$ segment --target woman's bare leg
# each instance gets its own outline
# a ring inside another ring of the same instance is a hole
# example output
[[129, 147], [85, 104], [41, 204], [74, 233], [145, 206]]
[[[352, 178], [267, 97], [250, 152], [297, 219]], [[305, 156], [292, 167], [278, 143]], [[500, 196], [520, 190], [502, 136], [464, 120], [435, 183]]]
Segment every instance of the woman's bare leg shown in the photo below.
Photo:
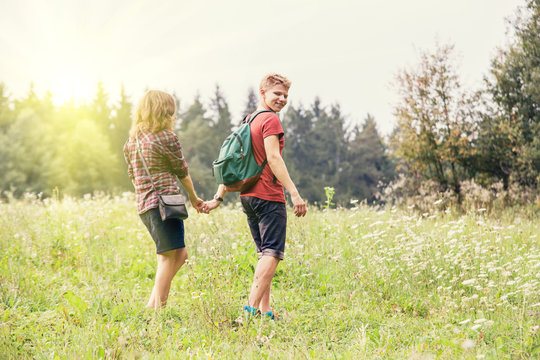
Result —
[[151, 308], [158, 309], [166, 305], [167, 300], [172, 280], [187, 258], [187, 248], [182, 248], [161, 253], [157, 255], [157, 268], [155, 282], [147, 307]]

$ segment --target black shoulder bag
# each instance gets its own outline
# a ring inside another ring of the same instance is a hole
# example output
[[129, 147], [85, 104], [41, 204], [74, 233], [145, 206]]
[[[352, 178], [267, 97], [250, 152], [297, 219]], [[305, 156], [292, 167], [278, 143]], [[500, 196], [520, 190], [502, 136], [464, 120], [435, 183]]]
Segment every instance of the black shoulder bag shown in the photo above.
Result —
[[138, 133], [136, 136], [137, 148], [140, 157], [141, 157], [143, 165], [149, 177], [153, 189], [156, 193], [158, 197], [158, 206], [161, 217], [163, 221], [170, 219], [177, 219], [184, 220], [188, 218], [188, 214], [187, 209], [185, 203], [185, 199], [182, 194], [164, 195], [160, 195], [157, 190], [153, 182], [152, 177], [146, 163], [141, 150], [138, 137]]

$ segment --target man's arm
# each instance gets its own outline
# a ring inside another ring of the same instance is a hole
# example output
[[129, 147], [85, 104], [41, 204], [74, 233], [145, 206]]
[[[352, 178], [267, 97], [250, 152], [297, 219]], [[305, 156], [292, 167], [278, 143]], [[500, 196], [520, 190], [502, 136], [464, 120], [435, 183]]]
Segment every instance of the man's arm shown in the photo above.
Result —
[[223, 199], [225, 196], [227, 192], [224, 185], [220, 184], [216, 192], [216, 198], [212, 200], [206, 202], [207, 207], [209, 211], [210, 211], [216, 208], [221, 204], [221, 200], [215, 199], [218, 198]]
[[294, 214], [299, 217], [305, 215], [307, 210], [305, 202], [302, 199], [296, 187], [292, 181], [279, 150], [279, 139], [278, 135], [271, 135], [264, 138], [264, 146], [268, 163], [274, 175], [283, 185], [291, 195], [291, 199], [294, 207]]

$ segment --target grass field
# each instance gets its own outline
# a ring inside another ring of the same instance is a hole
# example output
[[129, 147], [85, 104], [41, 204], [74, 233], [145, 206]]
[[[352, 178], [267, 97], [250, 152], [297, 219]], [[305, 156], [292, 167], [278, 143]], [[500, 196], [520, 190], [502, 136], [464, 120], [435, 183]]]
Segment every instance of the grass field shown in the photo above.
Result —
[[351, 210], [309, 210], [307, 218], [297, 219], [290, 214], [286, 258], [279, 266], [272, 291], [274, 309], [282, 314], [283, 320], [275, 322], [265, 319], [237, 322], [251, 282], [256, 256], [243, 213], [235, 206], [221, 208], [209, 215], [198, 215], [193, 210], [186, 224], [186, 241], [190, 257], [173, 282], [168, 307], [157, 313], [144, 308], [152, 287], [156, 262], [153, 243], [136, 214], [133, 195], [113, 199], [105, 197], [39, 201], [31, 198], [0, 204], [0, 358], [72, 359], [79, 358], [326, 359], [540, 359], [540, 220], [508, 214], [498, 219], [490, 218], [481, 212], [459, 216], [446, 213], [423, 215], [397, 210], [377, 210], [361, 206]]

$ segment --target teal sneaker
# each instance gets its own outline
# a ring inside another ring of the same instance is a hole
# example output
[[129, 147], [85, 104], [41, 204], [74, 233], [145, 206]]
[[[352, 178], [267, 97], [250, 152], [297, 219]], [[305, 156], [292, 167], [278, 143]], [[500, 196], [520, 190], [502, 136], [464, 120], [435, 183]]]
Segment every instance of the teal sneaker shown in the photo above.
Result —
[[280, 320], [283, 318], [278, 314], [274, 314], [272, 310], [263, 314], [263, 316], [264, 316], [272, 320]]
[[248, 312], [249, 315], [254, 316], [260, 316], [261, 314], [261, 313], [257, 308], [246, 305], [245, 305], [243, 309], [244, 311]]

